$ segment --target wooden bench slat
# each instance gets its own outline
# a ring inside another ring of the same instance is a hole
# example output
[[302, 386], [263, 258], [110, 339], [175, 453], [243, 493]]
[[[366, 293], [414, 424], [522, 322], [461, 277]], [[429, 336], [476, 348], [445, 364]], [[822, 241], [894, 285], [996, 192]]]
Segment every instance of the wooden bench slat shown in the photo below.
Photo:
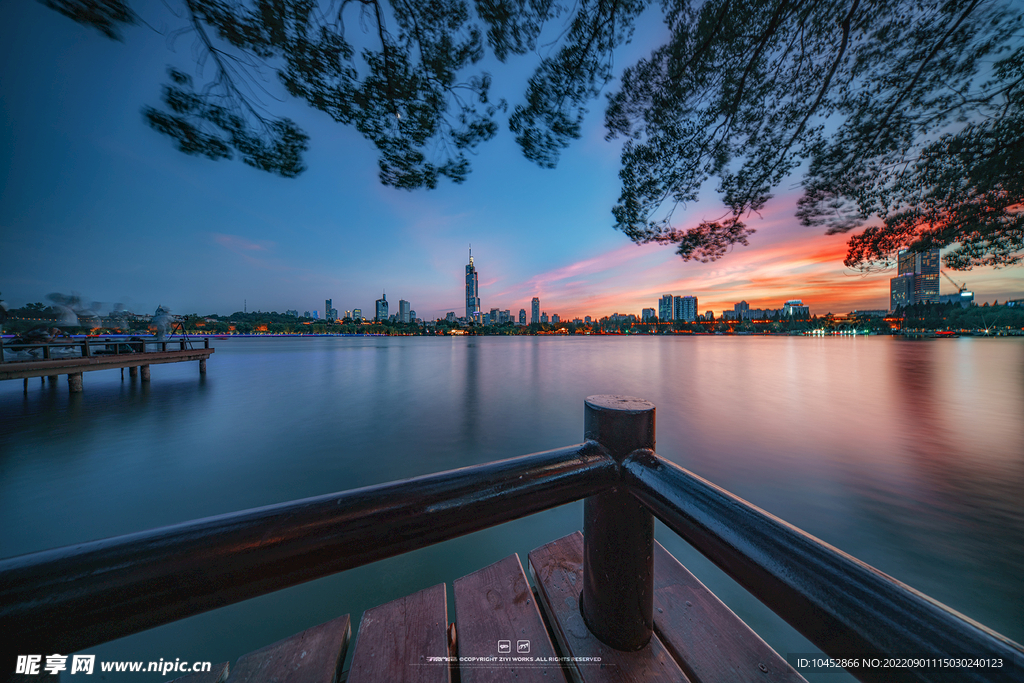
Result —
[[334, 683], [344, 660], [351, 631], [349, 615], [345, 615], [311, 628], [243, 656], [238, 661], [228, 677], [228, 683]]
[[[554, 683], [566, 681], [561, 666], [554, 659], [556, 652], [548, 634], [528, 581], [517, 554], [512, 554], [502, 560], [454, 581], [458, 657], [518, 657], [544, 658], [545, 662], [499, 662], [487, 663], [459, 662], [461, 683], [489, 683], [499, 681]], [[510, 653], [499, 653], [498, 640], [509, 641]], [[520, 652], [519, 641], [528, 641], [528, 651]]]
[[222, 683], [228, 679], [229, 671], [229, 662], [222, 662], [221, 664], [213, 665], [210, 672], [198, 672], [189, 674], [175, 679], [168, 683]]
[[714, 683], [725, 681], [732, 683], [806, 683], [805, 679], [752, 630], [660, 544], [656, 542], [654, 562], [655, 574], [654, 606], [655, 630], [662, 642], [694, 683]]
[[583, 620], [578, 607], [583, 578], [583, 537], [580, 531], [535, 549], [529, 555], [530, 568], [552, 627], [564, 655], [574, 657], [600, 657], [600, 663], [572, 662], [569, 671], [574, 680], [584, 683], [595, 683], [605, 681], [689, 681], [656, 634], [647, 646], [637, 652], [622, 652], [607, 646], [592, 635]]
[[446, 584], [439, 584], [411, 595], [368, 610], [364, 613], [360, 623], [352, 663], [348, 673], [347, 683], [398, 683], [420, 681], [424, 683], [450, 683], [450, 669], [446, 662], [427, 662], [428, 657], [448, 657]]

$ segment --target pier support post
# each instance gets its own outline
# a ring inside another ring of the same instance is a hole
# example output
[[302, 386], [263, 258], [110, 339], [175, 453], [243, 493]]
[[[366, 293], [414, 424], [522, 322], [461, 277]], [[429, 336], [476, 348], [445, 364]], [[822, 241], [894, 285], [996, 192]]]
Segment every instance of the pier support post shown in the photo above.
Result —
[[48, 376], [48, 378], [51, 384], [55, 384], [57, 383], [59, 379], [59, 375], [50, 375], [52, 376]]
[[[580, 610], [587, 627], [601, 641], [614, 648], [626, 651], [640, 650], [649, 642], [653, 632], [653, 515], [623, 487], [614, 487], [606, 492], [587, 498], [584, 505], [584, 568]], [[598, 395], [588, 397], [585, 402], [585, 439], [597, 441], [620, 463], [636, 449], [655, 449], [655, 406], [644, 400], [626, 396]]]
[[201, 375], [205, 375], [207, 372], [207, 359], [199, 359], [199, 371]]
[[130, 366], [129, 369], [129, 375], [130, 379], [134, 379], [137, 378], [138, 374], [138, 366]]
[[146, 382], [150, 381], [150, 365], [141, 365], [141, 381]]
[[83, 391], [83, 384], [82, 373], [71, 373], [67, 375], [69, 390], [70, 393], [79, 393]]
[[23, 381], [23, 389], [26, 394], [28, 391], [28, 379], [26, 376]]

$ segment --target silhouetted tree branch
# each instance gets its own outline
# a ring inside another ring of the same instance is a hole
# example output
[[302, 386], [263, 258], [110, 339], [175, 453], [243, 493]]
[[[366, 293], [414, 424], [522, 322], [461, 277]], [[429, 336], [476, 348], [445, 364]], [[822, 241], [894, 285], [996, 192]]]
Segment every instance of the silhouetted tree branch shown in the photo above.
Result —
[[[887, 264], [898, 248], [956, 245], [945, 257], [948, 268], [1019, 263], [1023, 249], [1021, 85], [1024, 81], [1021, 14], [1011, 4], [987, 0], [662, 0], [669, 40], [623, 72], [618, 90], [609, 96], [605, 119], [609, 137], [623, 137], [620, 197], [613, 209], [615, 226], [636, 242], [674, 243], [683, 259], [716, 260], [755, 232], [743, 221], [763, 208], [779, 185], [806, 164], [797, 216], [803, 224], [839, 234], [869, 225], [851, 238], [847, 266], [869, 269]], [[490, 102], [491, 75], [474, 71], [488, 46], [500, 61], [536, 50], [545, 28], [558, 32], [549, 56], [542, 57], [508, 123], [526, 157], [544, 167], [555, 167], [562, 150], [578, 137], [587, 108], [613, 77], [613, 51], [631, 39], [636, 18], [652, 3], [639, 0], [473, 0], [430, 0], [165, 0], [178, 3], [185, 31], [196, 35], [198, 79], [208, 63], [213, 74], [198, 86], [181, 70], [170, 68], [161, 106], [143, 109], [148, 125], [175, 140], [179, 150], [216, 159], [238, 156], [249, 165], [290, 178], [302, 173], [308, 137], [292, 120], [273, 116], [260, 101], [264, 73], [275, 72], [291, 95], [357, 130], [377, 147], [381, 182], [399, 188], [435, 187], [442, 177], [461, 183], [470, 172], [467, 154], [494, 136], [505, 101]], [[40, 0], [50, 7], [115, 39], [139, 18], [125, 0]], [[723, 217], [690, 227], [672, 220], [675, 208], [695, 201], [713, 177], [725, 208]], [[363, 36], [347, 35], [345, 20], [358, 14]]]

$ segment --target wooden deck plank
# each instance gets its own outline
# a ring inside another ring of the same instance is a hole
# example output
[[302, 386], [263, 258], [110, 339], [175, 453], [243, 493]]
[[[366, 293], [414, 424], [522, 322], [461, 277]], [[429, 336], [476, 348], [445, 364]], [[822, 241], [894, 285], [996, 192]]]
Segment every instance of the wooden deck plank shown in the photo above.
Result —
[[216, 349], [197, 349], [179, 350], [163, 352], [114, 354], [83, 357], [72, 357], [33, 361], [8, 361], [0, 364], [0, 380], [39, 377], [145, 365], [206, 360]]
[[[554, 683], [566, 681], [561, 666], [555, 659], [556, 652], [548, 634], [528, 581], [517, 554], [512, 554], [502, 560], [454, 581], [458, 657], [489, 657], [508, 658], [504, 661], [479, 663], [460, 661], [459, 668], [462, 683], [489, 683], [503, 681]], [[507, 661], [517, 657], [529, 657], [543, 661], [525, 662]], [[510, 652], [499, 652], [499, 641], [507, 641]]]
[[660, 544], [655, 543], [655, 614], [655, 631], [665, 646], [694, 683], [717, 683], [723, 681], [734, 683], [806, 683], [805, 679], [768, 645]]
[[447, 641], [447, 608], [445, 584], [439, 584], [414, 594], [368, 610], [364, 613], [360, 623], [353, 659], [348, 674], [347, 683], [402, 683], [407, 682], [450, 683], [450, 670], [447, 662], [429, 662], [428, 657], [447, 658], [449, 653]]
[[202, 672], [192, 673], [175, 679], [168, 683], [223, 683], [227, 680], [229, 673], [229, 662], [225, 662], [212, 666], [211, 672]]
[[349, 615], [344, 615], [257, 650], [240, 658], [230, 673], [227, 683], [334, 683], [344, 660], [351, 631]]
[[574, 662], [568, 670], [573, 679], [582, 683], [595, 683], [607, 681], [689, 681], [656, 634], [647, 646], [637, 652], [622, 652], [609, 647], [592, 635], [583, 621], [579, 608], [579, 597], [582, 590], [583, 572], [583, 537], [580, 531], [535, 549], [529, 555], [529, 562], [540, 596], [561, 649], [566, 656], [600, 658], [600, 662]]

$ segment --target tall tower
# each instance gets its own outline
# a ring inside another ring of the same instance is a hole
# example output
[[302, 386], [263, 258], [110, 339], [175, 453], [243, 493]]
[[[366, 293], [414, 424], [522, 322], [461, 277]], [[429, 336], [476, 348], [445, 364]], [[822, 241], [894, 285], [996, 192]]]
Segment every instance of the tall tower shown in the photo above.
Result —
[[531, 324], [536, 324], [541, 322], [540, 315], [540, 301], [538, 297], [534, 297], [532, 300], [531, 309]]
[[389, 307], [386, 298], [386, 293], [382, 292], [382, 298], [375, 301], [375, 320], [379, 322], [387, 321], [388, 317], [388, 311]]
[[478, 274], [475, 268], [470, 245], [469, 256], [469, 262], [466, 268], [466, 316], [467, 320], [480, 322], [481, 305], [479, 294]]
[[898, 252], [898, 274], [890, 280], [890, 309], [895, 310], [899, 307], [919, 303], [937, 303], [939, 298], [940, 251], [937, 247], [921, 252], [916, 252], [905, 249]]

